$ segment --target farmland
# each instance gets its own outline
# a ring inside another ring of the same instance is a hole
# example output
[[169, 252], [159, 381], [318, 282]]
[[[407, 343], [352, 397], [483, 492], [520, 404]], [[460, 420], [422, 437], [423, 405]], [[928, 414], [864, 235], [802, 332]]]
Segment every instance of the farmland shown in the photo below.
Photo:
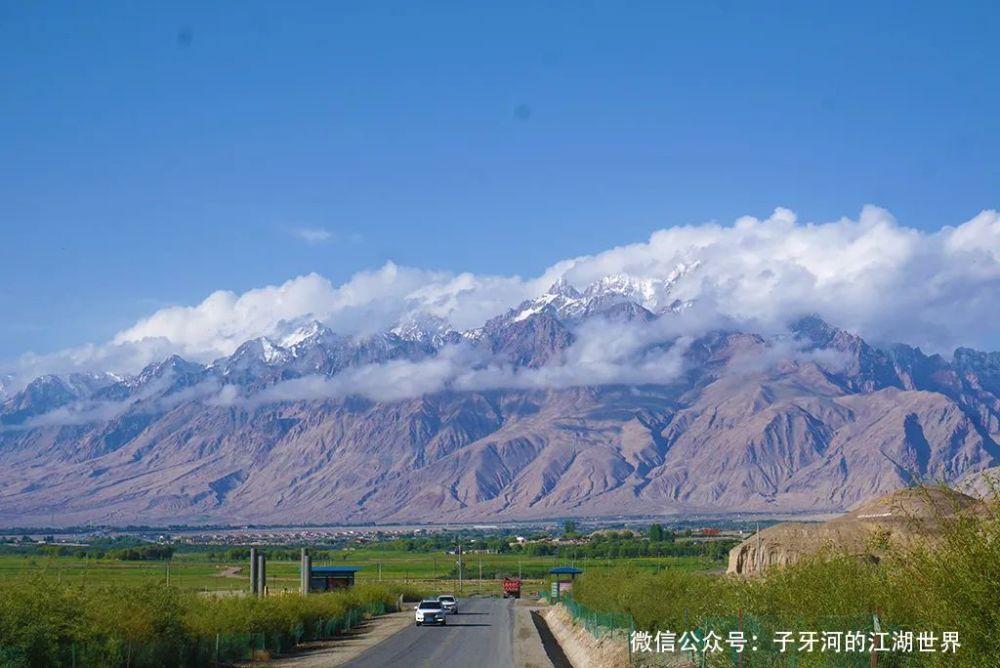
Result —
[[[345, 531], [326, 535], [304, 530], [251, 531], [228, 534], [179, 535], [135, 534], [99, 535], [74, 543], [60, 542], [50, 535], [41, 541], [25, 536], [0, 540], [0, 584], [40, 578], [51, 583], [67, 585], [169, 585], [181, 591], [218, 592], [247, 590], [249, 586], [249, 545], [255, 545], [268, 559], [268, 587], [271, 592], [293, 591], [299, 588], [299, 549], [310, 548], [314, 566], [334, 565], [358, 567], [357, 582], [424, 586], [428, 591], [497, 592], [497, 578], [522, 577], [529, 592], [543, 589], [550, 568], [569, 564], [589, 573], [627, 566], [643, 573], [721, 571], [728, 550], [736, 541], [708, 528], [702, 537], [690, 529], [674, 532], [656, 524], [641, 532], [630, 530], [600, 530], [585, 535], [570, 521], [561, 530], [538, 531], [519, 536], [497, 531], [480, 530], [428, 533], [416, 529], [394, 533]], [[460, 584], [458, 548], [463, 552]]]
[[[161, 582], [185, 591], [232, 591], [248, 589], [248, 561], [239, 559], [209, 558], [205, 552], [178, 552], [168, 561], [122, 561], [114, 559], [36, 554], [0, 554], [0, 583], [10, 583], [40, 577], [59, 585], [155, 585]], [[495, 592], [498, 588], [494, 580], [500, 577], [523, 575], [526, 588], [543, 588], [548, 568], [569, 563], [587, 572], [599, 572], [625, 565], [650, 573], [671, 570], [690, 572], [716, 570], [724, 564], [707, 557], [651, 557], [600, 559], [586, 558], [565, 560], [557, 556], [522, 556], [511, 554], [482, 554], [470, 553], [463, 556], [463, 590]], [[349, 565], [362, 567], [357, 577], [359, 583], [378, 582], [392, 583], [408, 583], [434, 590], [458, 590], [457, 556], [444, 553], [404, 553], [365, 549], [340, 550], [337, 559], [316, 559], [314, 565]], [[271, 591], [296, 590], [299, 580], [299, 560], [270, 558], [268, 564], [268, 580]]]
[[[73, 544], [15, 539], [0, 544], [0, 665], [23, 666], [119, 665], [146, 666], [173, 665], [198, 666], [225, 660], [244, 660], [260, 652], [285, 653], [301, 641], [331, 636], [368, 615], [394, 608], [401, 593], [412, 597], [448, 591], [463, 595], [500, 593], [499, 577], [522, 575], [525, 595], [547, 589], [547, 571], [555, 565], [574, 565], [586, 572], [610, 573], [622, 568], [650, 574], [720, 571], [725, 546], [716, 541], [673, 543], [671, 538], [654, 532], [655, 541], [631, 533], [596, 537], [544, 537], [529, 545], [510, 544], [505, 537], [398, 537], [367, 545], [310, 545], [314, 566], [345, 565], [360, 567], [354, 589], [299, 597], [299, 546], [288, 542], [257, 546], [267, 557], [269, 597], [236, 596], [249, 590], [247, 547], [228, 541], [222, 545], [170, 539], [158, 542], [123, 536]], [[458, 580], [458, 557], [451, 546], [463, 544], [463, 579]]]

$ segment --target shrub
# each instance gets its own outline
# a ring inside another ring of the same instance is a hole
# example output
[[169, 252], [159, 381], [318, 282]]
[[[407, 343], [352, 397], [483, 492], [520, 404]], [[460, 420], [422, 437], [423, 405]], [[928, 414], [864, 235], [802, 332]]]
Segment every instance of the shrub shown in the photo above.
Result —
[[381, 603], [391, 609], [399, 595], [413, 591], [395, 586], [363, 585], [347, 590], [304, 597], [296, 594], [271, 596], [262, 599], [246, 596], [215, 597], [183, 592], [165, 585], [151, 586], [60, 587], [39, 577], [0, 588], [0, 665], [32, 667], [70, 665], [72, 651], [79, 665], [111, 666], [126, 665], [174, 665], [204, 638], [217, 634], [260, 633], [294, 637], [294, 632], [319, 621], [340, 617], [349, 611]]
[[574, 586], [574, 598], [591, 609], [630, 613], [638, 629], [653, 630], [692, 630], [708, 619], [734, 616], [739, 609], [789, 631], [845, 630], [830, 626], [868, 618], [877, 609], [887, 628], [935, 632], [958, 631], [961, 647], [958, 654], [917, 654], [908, 665], [984, 668], [1000, 666], [1000, 550], [1000, 495], [994, 487], [992, 500], [985, 506], [985, 512], [955, 513], [939, 507], [931, 521], [935, 530], [902, 546], [883, 541], [880, 552], [885, 556], [878, 562], [828, 551], [750, 580], [669, 570], [656, 574], [627, 568], [583, 574]]

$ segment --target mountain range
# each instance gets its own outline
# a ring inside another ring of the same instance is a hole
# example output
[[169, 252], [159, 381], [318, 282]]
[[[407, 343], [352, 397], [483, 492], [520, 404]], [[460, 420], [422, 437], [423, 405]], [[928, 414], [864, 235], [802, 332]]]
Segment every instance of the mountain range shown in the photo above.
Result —
[[672, 283], [694, 267], [683, 267], [660, 281], [612, 275], [580, 290], [564, 282], [471, 330], [459, 332], [434, 315], [411, 317], [385, 332], [344, 337], [318, 322], [290, 322], [280, 335], [247, 340], [230, 355], [206, 364], [172, 356], [131, 375], [99, 373], [42, 376], [19, 388], [0, 381], [0, 525], [111, 523], [417, 522], [719, 512], [834, 512], [924, 479], [961, 484], [1000, 464], [1000, 354], [959, 348], [948, 358], [902, 344], [874, 345], [813, 315], [804, 315], [777, 333], [716, 325], [695, 333], [675, 326], [693, 304], [671, 296]]

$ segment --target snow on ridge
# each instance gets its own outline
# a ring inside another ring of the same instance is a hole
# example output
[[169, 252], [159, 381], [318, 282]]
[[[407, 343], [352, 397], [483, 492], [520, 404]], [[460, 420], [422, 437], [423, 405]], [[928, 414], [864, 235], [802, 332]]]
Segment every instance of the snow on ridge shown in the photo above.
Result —
[[286, 359], [288, 354], [286, 349], [276, 344], [266, 337], [261, 337], [260, 342], [262, 352], [264, 361], [268, 364], [273, 364], [280, 363]]
[[281, 348], [290, 349], [306, 341], [316, 337], [323, 333], [327, 329], [324, 325], [318, 321], [314, 320], [306, 324], [295, 329], [280, 339], [278, 344]]
[[406, 341], [417, 341], [434, 340], [452, 331], [450, 324], [443, 318], [428, 313], [415, 313], [401, 319], [389, 332]]
[[523, 321], [543, 311], [546, 307], [551, 306], [560, 318], [572, 320], [585, 314], [596, 305], [622, 301], [632, 302], [654, 313], [676, 312], [690, 306], [692, 302], [675, 299], [670, 295], [676, 283], [699, 266], [699, 261], [690, 264], [680, 263], [664, 278], [639, 277], [625, 273], [617, 273], [604, 276], [590, 284], [581, 292], [562, 277], [543, 294], [522, 304], [508, 312], [507, 318], [512, 322]]

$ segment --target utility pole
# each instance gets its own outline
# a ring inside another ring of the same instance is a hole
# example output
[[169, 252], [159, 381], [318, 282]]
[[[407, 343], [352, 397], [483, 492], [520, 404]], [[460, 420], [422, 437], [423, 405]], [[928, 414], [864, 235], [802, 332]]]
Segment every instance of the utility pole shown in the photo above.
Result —
[[480, 555], [479, 560], [479, 580], [480, 590], [482, 590], [483, 579], [482, 566], [482, 558]]
[[462, 551], [462, 547], [461, 542], [459, 542], [458, 549], [458, 569], [459, 591], [463, 591], [463, 574]]
[[262, 597], [266, 596], [267, 592], [266, 563], [266, 558], [263, 553], [257, 552], [257, 567], [256, 571], [257, 577], [257, 596]]
[[252, 596], [258, 596], [258, 591], [259, 580], [257, 574], [258, 562], [257, 558], [258, 552], [256, 547], [251, 547], [249, 556], [250, 562], [250, 570], [251, 592]]
[[302, 595], [308, 595], [311, 581], [312, 563], [312, 558], [308, 549], [303, 547], [300, 554], [300, 590]]

